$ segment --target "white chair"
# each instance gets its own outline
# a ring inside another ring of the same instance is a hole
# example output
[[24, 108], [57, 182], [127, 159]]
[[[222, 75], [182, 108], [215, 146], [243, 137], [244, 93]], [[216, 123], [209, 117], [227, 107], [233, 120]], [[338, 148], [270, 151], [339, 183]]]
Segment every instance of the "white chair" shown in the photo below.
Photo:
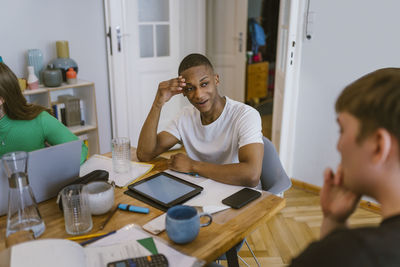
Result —
[[[267, 138], [263, 136], [264, 148], [264, 153], [262, 165], [262, 170], [260, 178], [261, 185], [262, 191], [267, 191], [273, 194], [283, 197], [283, 192], [290, 188], [292, 184], [290, 179], [287, 175], [282, 165], [277, 152], [274, 146], [271, 141]], [[245, 238], [240, 244], [236, 246], [236, 251], [238, 252], [245, 242], [247, 246], [258, 266], [260, 265], [254, 253]], [[226, 253], [217, 259], [220, 260], [226, 260]], [[248, 266], [249, 266], [239, 255], [238, 256], [239, 259]]]

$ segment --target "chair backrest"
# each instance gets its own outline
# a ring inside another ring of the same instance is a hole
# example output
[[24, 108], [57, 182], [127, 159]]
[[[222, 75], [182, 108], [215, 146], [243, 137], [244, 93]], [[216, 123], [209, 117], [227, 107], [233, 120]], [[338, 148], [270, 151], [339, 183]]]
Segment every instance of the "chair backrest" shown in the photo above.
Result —
[[290, 179], [287, 175], [282, 165], [277, 152], [272, 142], [265, 137], [263, 137], [264, 147], [264, 154], [263, 158], [261, 178], [260, 177], [262, 190], [267, 191], [276, 195], [282, 194], [286, 190], [290, 188], [292, 184]]

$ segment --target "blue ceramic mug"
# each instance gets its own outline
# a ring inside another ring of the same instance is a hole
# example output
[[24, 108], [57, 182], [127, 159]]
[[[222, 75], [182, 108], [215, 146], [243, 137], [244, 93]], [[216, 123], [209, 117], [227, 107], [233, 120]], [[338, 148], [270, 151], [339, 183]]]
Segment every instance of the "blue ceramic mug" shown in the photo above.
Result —
[[[202, 227], [210, 225], [212, 221], [212, 217], [209, 213], [204, 213], [198, 214], [196, 209], [194, 207], [181, 205], [178, 205], [168, 209], [166, 217], [166, 231], [169, 238], [176, 243], [181, 244], [189, 243], [194, 240], [197, 236], [199, 232], [200, 227]], [[205, 223], [200, 225], [200, 217], [206, 216], [210, 219]]]

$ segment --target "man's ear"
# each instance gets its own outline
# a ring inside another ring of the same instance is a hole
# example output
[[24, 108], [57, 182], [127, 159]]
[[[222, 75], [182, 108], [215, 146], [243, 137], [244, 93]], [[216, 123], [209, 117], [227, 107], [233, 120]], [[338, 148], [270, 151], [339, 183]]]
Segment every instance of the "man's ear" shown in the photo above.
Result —
[[384, 163], [387, 159], [391, 151], [393, 143], [391, 137], [391, 135], [386, 129], [382, 128], [378, 128], [375, 132], [371, 137], [371, 142], [373, 142], [373, 159], [372, 159], [375, 164], [380, 164]]
[[4, 102], [4, 100], [1, 96], [0, 98], [0, 104], [1, 106]]
[[219, 84], [219, 75], [217, 74], [213, 75], [215, 76], [215, 83], [217, 87]]

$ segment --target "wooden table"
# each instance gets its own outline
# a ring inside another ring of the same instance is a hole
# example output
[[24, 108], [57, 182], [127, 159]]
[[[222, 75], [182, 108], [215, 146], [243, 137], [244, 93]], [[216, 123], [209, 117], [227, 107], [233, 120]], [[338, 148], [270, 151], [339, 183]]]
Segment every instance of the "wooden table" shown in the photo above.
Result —
[[[269, 193], [263, 192], [262, 196], [239, 210], [230, 209], [217, 213], [213, 215], [213, 222], [210, 226], [202, 228], [197, 238], [191, 243], [184, 245], [178, 245], [169, 240], [165, 231], [157, 236], [165, 240], [173, 247], [181, 252], [203, 260], [208, 263], [212, 261], [230, 249], [247, 236], [251, 234], [257, 227], [267, 221], [285, 206], [285, 200]], [[118, 229], [128, 224], [133, 223], [139, 225], [143, 225], [152, 219], [162, 214], [163, 212], [148, 205], [123, 193], [126, 189], [115, 188], [115, 205], [118, 203], [125, 203], [140, 206], [147, 207], [151, 210], [149, 214], [142, 214], [126, 212], [118, 210], [102, 231], [106, 232]], [[65, 238], [70, 237], [65, 230], [63, 214], [59, 209], [54, 199], [40, 203], [39, 208], [41, 214], [45, 222], [46, 230], [40, 238]], [[158, 157], [150, 163], [156, 164], [152, 170], [146, 177], [154, 174], [167, 168], [167, 159], [163, 157]], [[6, 215], [0, 218], [0, 252], [5, 249], [5, 241]], [[108, 214], [93, 217], [93, 228], [90, 233], [100, 232], [100, 227], [106, 219]], [[132, 159], [136, 158], [134, 151]]]

